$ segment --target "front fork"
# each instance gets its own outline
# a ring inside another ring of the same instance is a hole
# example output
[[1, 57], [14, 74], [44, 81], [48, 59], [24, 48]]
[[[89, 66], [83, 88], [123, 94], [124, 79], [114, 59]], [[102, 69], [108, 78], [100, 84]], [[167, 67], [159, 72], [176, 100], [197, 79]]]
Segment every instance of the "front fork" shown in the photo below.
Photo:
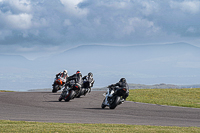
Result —
[[105, 97], [105, 103], [103, 104], [108, 105], [109, 105], [108, 98], [112, 97], [114, 92], [113, 90], [108, 89], [106, 94]]

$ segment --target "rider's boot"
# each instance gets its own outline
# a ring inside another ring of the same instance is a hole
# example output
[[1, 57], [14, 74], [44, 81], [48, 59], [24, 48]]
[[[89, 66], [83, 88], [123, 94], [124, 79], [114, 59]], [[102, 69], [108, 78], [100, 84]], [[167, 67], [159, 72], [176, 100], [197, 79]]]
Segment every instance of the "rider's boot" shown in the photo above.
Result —
[[122, 97], [121, 102], [124, 103], [125, 99], [124, 100]]

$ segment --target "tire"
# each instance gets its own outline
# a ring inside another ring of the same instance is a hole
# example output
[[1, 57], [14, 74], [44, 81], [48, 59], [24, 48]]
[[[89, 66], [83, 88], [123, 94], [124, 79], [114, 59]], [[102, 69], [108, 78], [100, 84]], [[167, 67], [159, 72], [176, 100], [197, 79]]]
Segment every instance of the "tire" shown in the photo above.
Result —
[[104, 106], [105, 98], [102, 103], [101, 107], [103, 110], [106, 106], [105, 104]]
[[86, 89], [84, 89], [83, 95], [85, 96], [88, 92], [88, 88]]
[[85, 89], [83, 88], [82, 87], [79, 93], [76, 98], [80, 98], [83, 94], [84, 96], [84, 93]]
[[70, 90], [67, 96], [66, 96], [64, 100], [67, 102], [74, 98], [75, 94], [76, 94], [74, 90]]
[[75, 98], [80, 98], [80, 95], [79, 95]]
[[76, 95], [76, 98], [80, 98], [81, 94], [80, 93], [77, 97]]
[[62, 96], [60, 96], [59, 99], [59, 101], [62, 101]]
[[57, 87], [58, 89], [57, 85], [54, 85], [53, 88], [52, 93], [56, 93], [58, 91]]
[[110, 104], [110, 109], [115, 109], [118, 104], [119, 106], [120, 101], [120, 97], [118, 96], [114, 99], [113, 103]]

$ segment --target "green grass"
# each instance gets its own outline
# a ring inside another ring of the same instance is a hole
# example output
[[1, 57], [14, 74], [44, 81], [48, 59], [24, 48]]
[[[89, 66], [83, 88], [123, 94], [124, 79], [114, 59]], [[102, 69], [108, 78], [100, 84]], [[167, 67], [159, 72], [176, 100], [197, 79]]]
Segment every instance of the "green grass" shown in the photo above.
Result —
[[137, 133], [164, 133], [195, 133], [200, 132], [200, 127], [183, 127], [155, 126], [130, 125], [120, 124], [76, 124], [56, 123], [50, 123], [34, 122], [16, 121], [0, 120], [0, 132], [9, 132], [9, 133], [13, 132], [17, 132], [21, 133], [25, 132], [30, 133], [62, 133], [67, 132], [80, 133], [91, 133], [89, 132], [96, 133], [128, 133], [132, 132]]
[[145, 103], [149, 103], [163, 105], [179, 106], [186, 107], [200, 108], [200, 88], [193, 88], [189, 89], [138, 89], [130, 90], [129, 96], [127, 99], [128, 101], [132, 101]]
[[0, 92], [14, 92], [14, 91], [2, 90], [0, 90]]

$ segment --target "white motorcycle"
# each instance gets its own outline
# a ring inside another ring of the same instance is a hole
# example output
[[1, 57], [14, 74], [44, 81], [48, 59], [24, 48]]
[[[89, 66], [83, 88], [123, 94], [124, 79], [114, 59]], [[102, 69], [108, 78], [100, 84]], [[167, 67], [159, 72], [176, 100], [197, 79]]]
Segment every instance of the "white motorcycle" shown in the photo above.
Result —
[[102, 95], [106, 97], [105, 98], [103, 101], [101, 106], [103, 110], [107, 105], [110, 109], [115, 109], [116, 107], [124, 102], [124, 99], [121, 97], [126, 94], [127, 89], [125, 88], [118, 88], [114, 86], [110, 85], [112, 86], [108, 86], [109, 90], [108, 88], [107, 93], [105, 93]]

